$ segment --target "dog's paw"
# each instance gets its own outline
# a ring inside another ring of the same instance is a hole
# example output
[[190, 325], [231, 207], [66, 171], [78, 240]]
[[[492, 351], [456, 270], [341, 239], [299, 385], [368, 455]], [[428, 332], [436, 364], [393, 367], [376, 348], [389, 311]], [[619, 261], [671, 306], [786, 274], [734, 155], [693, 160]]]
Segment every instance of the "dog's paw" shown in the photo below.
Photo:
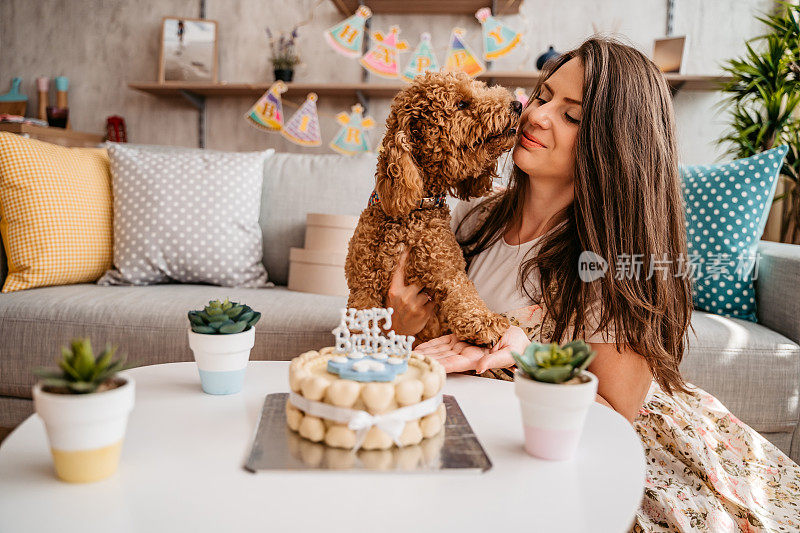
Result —
[[508, 319], [502, 315], [493, 313], [476, 320], [471, 320], [467, 323], [461, 324], [461, 328], [455, 323], [451, 325], [454, 333], [461, 339], [480, 346], [491, 346], [496, 343], [510, 326]]

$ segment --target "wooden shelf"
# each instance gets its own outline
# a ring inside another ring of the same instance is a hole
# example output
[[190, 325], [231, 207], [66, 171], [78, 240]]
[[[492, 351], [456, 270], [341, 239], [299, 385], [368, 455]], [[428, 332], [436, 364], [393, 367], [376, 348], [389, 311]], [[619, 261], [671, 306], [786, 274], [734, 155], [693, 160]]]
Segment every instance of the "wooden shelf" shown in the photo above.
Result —
[[[228, 97], [247, 96], [258, 97], [269, 89], [270, 83], [202, 83], [170, 82], [161, 84], [153, 82], [129, 83], [130, 88], [158, 96], [170, 96], [197, 95], [205, 97]], [[393, 83], [287, 83], [288, 90], [284, 95], [290, 98], [304, 98], [307, 93], [314, 92], [323, 97], [354, 98], [360, 93], [363, 97], [391, 98], [406, 84], [401, 82]], [[731, 78], [727, 76], [712, 76], [665, 74], [673, 90], [716, 91], [721, 83]], [[527, 71], [490, 71], [478, 77], [491, 84], [498, 84], [509, 87], [533, 87], [538, 80], [540, 73]]]
[[9, 132], [44, 141], [51, 143], [69, 147], [94, 147], [104, 142], [106, 136], [55, 127], [50, 127], [24, 123], [0, 123], [0, 131]]
[[443, 14], [456, 15], [465, 14], [474, 16], [475, 12], [482, 7], [492, 8], [493, 3], [497, 5], [495, 15], [518, 14], [522, 0], [498, 0], [494, 2], [489, 0], [366, 0], [362, 2], [358, 0], [330, 0], [342, 15], [348, 17], [354, 14], [362, 3], [370, 8], [374, 14]]
[[[130, 88], [158, 96], [180, 96], [185, 93], [191, 93], [205, 97], [246, 96], [259, 96], [269, 89], [271, 83], [226, 83], [210, 84], [167, 83], [163, 84], [146, 82], [142, 83], [129, 83]], [[291, 98], [295, 97], [304, 98], [308, 92], [314, 92], [321, 96], [349, 98], [354, 96], [359, 90], [365, 96], [392, 98], [403, 85], [402, 83], [387, 83], [383, 84], [363, 83], [287, 83], [288, 90], [282, 96]]]

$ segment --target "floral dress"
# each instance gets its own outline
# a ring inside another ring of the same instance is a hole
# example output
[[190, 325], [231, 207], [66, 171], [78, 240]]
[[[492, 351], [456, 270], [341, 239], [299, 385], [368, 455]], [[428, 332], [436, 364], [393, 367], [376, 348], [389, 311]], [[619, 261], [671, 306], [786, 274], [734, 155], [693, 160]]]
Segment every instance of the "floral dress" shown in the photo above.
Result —
[[[691, 386], [695, 396], [678, 392], [669, 396], [654, 381], [633, 425], [644, 446], [647, 468], [643, 498], [631, 532], [701, 531], [706, 532], [800, 532], [800, 467], [757, 432], [731, 414], [715, 397], [698, 388]], [[552, 327], [542, 326], [543, 308], [539, 305], [532, 305], [506, 314], [512, 324], [522, 327], [530, 339], [548, 343], [553, 334]], [[510, 372], [495, 370], [481, 374], [486, 377], [510, 379]]]

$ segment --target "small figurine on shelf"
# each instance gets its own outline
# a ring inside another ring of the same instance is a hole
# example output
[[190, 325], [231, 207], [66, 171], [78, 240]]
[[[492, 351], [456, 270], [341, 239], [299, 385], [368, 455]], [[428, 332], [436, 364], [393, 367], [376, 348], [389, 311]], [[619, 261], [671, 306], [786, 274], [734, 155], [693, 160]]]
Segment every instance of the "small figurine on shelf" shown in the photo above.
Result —
[[298, 35], [298, 27], [293, 28], [288, 37], [281, 32], [276, 40], [269, 27], [267, 27], [266, 32], [270, 45], [272, 56], [271, 60], [273, 65], [275, 80], [280, 80], [286, 82], [292, 82], [294, 71], [294, 67], [300, 63], [300, 59], [295, 50], [295, 40]]
[[123, 143], [127, 142], [126, 128], [124, 119], [120, 116], [115, 115], [107, 117], [107, 127], [106, 140], [113, 142]]
[[69, 122], [69, 110], [67, 93], [69, 81], [67, 77], [60, 76], [55, 78], [56, 92], [56, 106], [46, 106], [46, 111], [48, 124], [52, 127], [58, 127], [67, 129], [71, 129]]
[[18, 77], [14, 77], [12, 80], [12, 86], [9, 92], [0, 95], [0, 113], [4, 114], [24, 116], [26, 111], [28, 97], [23, 94], [19, 91], [22, 79]]

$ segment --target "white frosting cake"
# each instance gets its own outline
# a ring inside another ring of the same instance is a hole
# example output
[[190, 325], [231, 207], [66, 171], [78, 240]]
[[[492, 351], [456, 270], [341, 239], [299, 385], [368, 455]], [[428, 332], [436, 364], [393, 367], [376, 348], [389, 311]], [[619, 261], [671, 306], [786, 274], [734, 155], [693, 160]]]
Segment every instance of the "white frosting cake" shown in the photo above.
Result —
[[287, 425], [309, 441], [322, 442], [336, 448], [375, 450], [420, 444], [421, 440], [439, 434], [444, 425], [445, 411], [441, 393], [446, 378], [444, 369], [438, 362], [420, 354], [412, 352], [404, 357], [392, 350], [364, 353], [343, 343], [337, 343], [337, 347], [328, 347], [304, 353], [292, 360], [289, 372], [291, 393], [286, 406]]

